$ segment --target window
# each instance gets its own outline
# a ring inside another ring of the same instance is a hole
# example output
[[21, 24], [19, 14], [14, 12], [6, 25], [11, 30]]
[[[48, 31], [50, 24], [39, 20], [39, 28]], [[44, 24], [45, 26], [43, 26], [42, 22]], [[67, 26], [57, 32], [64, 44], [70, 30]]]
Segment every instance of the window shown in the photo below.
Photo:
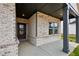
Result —
[[50, 21], [49, 26], [49, 34], [58, 34], [58, 23], [53, 22], [52, 24]]

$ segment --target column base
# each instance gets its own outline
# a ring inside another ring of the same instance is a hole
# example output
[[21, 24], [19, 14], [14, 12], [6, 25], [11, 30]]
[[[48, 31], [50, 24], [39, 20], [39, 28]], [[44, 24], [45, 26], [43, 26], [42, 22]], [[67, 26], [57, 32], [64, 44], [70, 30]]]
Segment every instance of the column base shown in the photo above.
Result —
[[64, 49], [63, 47], [63, 52], [68, 53], [69, 53], [69, 49]]

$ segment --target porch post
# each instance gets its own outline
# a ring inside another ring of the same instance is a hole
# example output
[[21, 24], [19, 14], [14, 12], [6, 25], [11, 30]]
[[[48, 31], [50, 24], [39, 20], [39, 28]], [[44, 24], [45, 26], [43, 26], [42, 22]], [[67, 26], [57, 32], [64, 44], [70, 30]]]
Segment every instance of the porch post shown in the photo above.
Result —
[[76, 16], [76, 42], [79, 43], [79, 16]]
[[69, 14], [69, 7], [68, 6], [64, 8], [64, 12], [63, 19], [63, 50], [66, 54], [67, 53], [69, 52], [69, 48], [68, 35], [68, 26]]

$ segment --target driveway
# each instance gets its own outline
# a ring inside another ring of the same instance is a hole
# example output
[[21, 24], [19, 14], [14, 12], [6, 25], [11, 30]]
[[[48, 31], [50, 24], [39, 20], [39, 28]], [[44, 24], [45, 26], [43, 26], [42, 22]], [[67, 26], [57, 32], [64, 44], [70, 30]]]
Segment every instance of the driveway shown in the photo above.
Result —
[[[21, 42], [19, 46], [19, 53], [18, 51], [19, 56], [67, 56], [68, 54], [63, 52], [62, 50], [63, 46], [63, 41], [62, 40], [59, 40], [46, 44], [43, 45], [38, 47], [34, 46], [28, 42]], [[69, 41], [69, 46], [70, 52], [73, 51], [73, 50], [78, 44], [70, 42]]]

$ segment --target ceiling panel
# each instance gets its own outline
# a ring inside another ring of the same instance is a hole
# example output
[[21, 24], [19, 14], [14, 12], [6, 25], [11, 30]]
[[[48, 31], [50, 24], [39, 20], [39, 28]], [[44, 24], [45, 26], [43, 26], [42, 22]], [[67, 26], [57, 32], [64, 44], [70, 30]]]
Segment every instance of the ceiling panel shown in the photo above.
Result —
[[[67, 5], [63, 3], [16, 3], [16, 16], [18, 17], [27, 18], [27, 19], [31, 17], [36, 11], [38, 11], [42, 12], [51, 16], [54, 16], [61, 19], [62, 15], [60, 15], [60, 12], [62, 14], [64, 12], [62, 11], [65, 6]], [[24, 16], [21, 15], [24, 14]]]

